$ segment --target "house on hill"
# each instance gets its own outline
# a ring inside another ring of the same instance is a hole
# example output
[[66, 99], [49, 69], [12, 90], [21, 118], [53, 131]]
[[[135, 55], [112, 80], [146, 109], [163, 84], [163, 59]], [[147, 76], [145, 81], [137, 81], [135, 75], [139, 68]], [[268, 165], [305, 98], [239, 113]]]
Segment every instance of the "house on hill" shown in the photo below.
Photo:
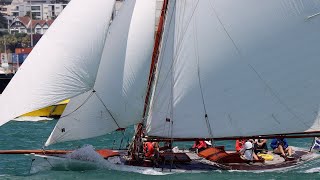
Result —
[[27, 16], [23, 16], [25, 17], [16, 17], [10, 25], [9, 29], [9, 33], [11, 34], [18, 33], [25, 33], [30, 34], [31, 32], [34, 34], [44, 34], [48, 29], [50, 27], [54, 20], [32, 20]]

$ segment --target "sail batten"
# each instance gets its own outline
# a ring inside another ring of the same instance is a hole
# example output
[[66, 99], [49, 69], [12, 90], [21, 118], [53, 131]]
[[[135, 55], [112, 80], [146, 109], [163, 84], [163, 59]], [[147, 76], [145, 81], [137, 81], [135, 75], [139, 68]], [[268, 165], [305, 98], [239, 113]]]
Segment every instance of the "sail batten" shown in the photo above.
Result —
[[103, 2], [99, 0], [94, 0], [90, 2], [90, 8], [87, 7], [87, 1], [83, 0], [71, 1], [59, 16], [34, 48], [2, 94], [1, 99], [0, 125], [23, 114], [42, 108], [79, 95], [88, 91], [92, 88], [96, 77], [96, 72], [100, 61], [105, 40], [115, 1], [113, 0]]
[[[320, 74], [316, 67], [320, 64], [318, 60], [320, 56], [317, 45], [320, 39], [320, 35], [317, 30], [320, 26], [320, 21], [307, 22], [306, 18], [320, 10], [320, 2], [310, 1], [293, 1], [289, 3], [284, 0], [255, 1], [251, 0], [236, 2], [230, 0], [202, 1], [182, 1], [176, 0], [170, 5], [176, 8], [167, 18], [166, 24], [170, 24], [169, 19], [174, 18], [171, 29], [165, 32], [165, 37], [170, 35], [174, 42], [163, 42], [161, 52], [165, 58], [159, 58], [159, 67], [166, 63], [168, 68], [159, 68], [156, 86], [151, 109], [147, 124], [147, 136], [153, 136], [171, 138], [210, 138], [245, 137], [275, 134], [305, 133], [320, 130], [320, 124], [318, 115], [320, 103], [320, 82], [318, 78]], [[211, 127], [212, 135], [208, 131], [208, 127]], [[208, 122], [205, 121], [205, 114], [208, 118]], [[165, 120], [170, 117], [170, 122]], [[170, 82], [172, 77], [174, 83]], [[171, 62], [173, 67], [169, 67]], [[169, 73], [168, 69], [172, 69]]]
[[[131, 1], [125, 1], [110, 27], [106, 41], [94, 86], [94, 95], [88, 98], [89, 94], [83, 94], [71, 100], [64, 112], [66, 113], [75, 111], [68, 116], [60, 119], [46, 143], [46, 146], [54, 143], [66, 141], [84, 139], [99, 136], [113, 131], [119, 128], [125, 128], [140, 121], [142, 117], [149, 70], [150, 65], [154, 39], [155, 16], [156, 0], [133, 0]], [[67, 130], [64, 132], [60, 131], [63, 127]], [[88, 100], [84, 103], [87, 98]]]

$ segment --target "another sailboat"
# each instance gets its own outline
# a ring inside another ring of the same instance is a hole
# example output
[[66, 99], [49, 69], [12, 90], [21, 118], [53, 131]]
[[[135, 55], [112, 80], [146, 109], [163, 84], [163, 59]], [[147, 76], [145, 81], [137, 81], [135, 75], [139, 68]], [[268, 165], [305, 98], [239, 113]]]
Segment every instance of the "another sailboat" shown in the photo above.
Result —
[[[67, 61], [63, 72], [50, 71], [45, 74], [47, 81], [35, 84], [36, 88], [30, 87], [25, 93], [31, 93], [33, 97], [23, 97], [22, 101], [11, 102], [10, 106], [19, 105], [14, 112], [0, 112], [0, 124], [4, 124], [12, 118], [27, 110], [39, 108], [64, 99], [71, 98], [66, 110], [45, 145], [67, 141], [89, 138], [105, 134], [138, 123], [134, 139], [129, 151], [100, 150], [96, 151], [113, 169], [124, 170], [119, 167], [154, 167], [158, 171], [208, 171], [216, 169], [260, 170], [285, 168], [295, 166], [313, 158], [312, 153], [305, 150], [296, 149], [294, 162], [281, 159], [271, 162], [256, 162], [251, 164], [240, 158], [239, 154], [225, 151], [222, 147], [211, 148], [199, 154], [179, 149], [168, 152], [160, 152], [160, 164], [144, 158], [141, 146], [147, 141], [164, 141], [172, 143], [176, 141], [236, 139], [240, 138], [307, 137], [317, 136], [320, 132], [319, 112], [320, 86], [318, 66], [320, 53], [317, 47], [320, 37], [318, 30], [320, 26], [319, 16], [320, 2], [295, 0], [290, 2], [283, 0], [254, 1], [248, 0], [238, 2], [226, 0], [175, 0], [165, 1], [155, 45], [150, 74], [149, 69], [153, 41], [155, 5], [155, 1], [147, 0], [133, 0], [125, 2], [123, 7], [108, 29], [109, 21], [106, 21], [107, 26], [100, 26], [91, 41], [97, 49], [85, 49], [81, 57], [71, 53], [60, 58], [76, 57], [80, 67], [73, 66], [73, 61]], [[21, 74], [10, 83], [1, 101], [5, 103], [22, 81], [18, 78], [28, 72], [29, 66], [47, 47], [51, 40], [58, 44], [66, 42], [49, 38], [53, 35], [58, 38], [57, 27], [62, 26], [62, 18], [70, 19], [72, 10], [83, 10], [85, 1], [77, 0], [70, 3], [67, 8], [48, 32], [48, 36], [39, 43], [37, 51], [27, 59], [27, 65], [23, 64]], [[33, 158], [40, 160], [44, 159], [54, 165], [71, 157], [73, 152], [65, 151], [58, 153], [46, 150], [34, 152]], [[97, 8], [101, 8], [101, 2], [97, 0], [90, 2]], [[83, 163], [86, 158], [81, 159], [77, 156], [72, 160]], [[73, 16], [73, 25], [83, 26]], [[103, 11], [106, 19], [110, 15], [109, 11]], [[61, 68], [61, 64], [54, 64], [53, 69]], [[108, 1], [106, 5], [111, 8], [114, 2]], [[87, 63], [88, 59], [94, 60], [93, 65]], [[48, 98], [47, 102], [39, 102], [39, 95], [41, 100]], [[62, 81], [53, 84], [57, 79]], [[103, 32], [109, 32], [106, 37]]]

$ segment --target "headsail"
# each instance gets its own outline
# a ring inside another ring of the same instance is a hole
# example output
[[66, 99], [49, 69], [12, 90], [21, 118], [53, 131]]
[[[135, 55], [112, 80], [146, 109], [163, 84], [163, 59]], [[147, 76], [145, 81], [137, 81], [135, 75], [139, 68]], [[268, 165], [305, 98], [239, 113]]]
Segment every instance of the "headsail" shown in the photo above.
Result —
[[90, 90], [93, 86], [105, 41], [106, 36], [115, 1], [111, 0], [106, 1], [96, 0], [91, 0], [88, 8], [88, 1], [84, 0], [72, 0], [61, 14], [55, 21], [30, 54], [24, 63], [3, 92], [1, 99], [0, 125], [1, 125], [16, 117], [29, 112], [51, 105], [78, 95]]
[[59, 142], [82, 139], [99, 136], [115, 130], [119, 128], [123, 128], [133, 124], [141, 120], [143, 111], [148, 76], [151, 59], [154, 38], [155, 16], [156, 0], [133, 0], [131, 1], [125, 1], [118, 14], [112, 23], [109, 30], [95, 84], [93, 90], [74, 98], [67, 107], [64, 113], [46, 143], [46, 146]]
[[320, 26], [320, 1], [307, 1], [293, 0], [289, 2], [285, 0], [268, 0], [260, 1], [246, 0], [242, 1], [220, 0], [188, 0], [184, 1], [176, 0], [169, 3], [172, 14], [169, 13], [166, 19], [166, 31], [164, 37], [172, 37], [163, 40], [161, 54], [158, 66], [158, 75], [151, 108], [147, 126], [147, 132], [149, 136], [180, 138], [212, 138], [280, 134], [319, 131], [320, 127], [318, 115], [320, 95], [320, 71], [318, 70], [320, 53], [318, 46], [320, 39], [320, 34], [318, 30]]

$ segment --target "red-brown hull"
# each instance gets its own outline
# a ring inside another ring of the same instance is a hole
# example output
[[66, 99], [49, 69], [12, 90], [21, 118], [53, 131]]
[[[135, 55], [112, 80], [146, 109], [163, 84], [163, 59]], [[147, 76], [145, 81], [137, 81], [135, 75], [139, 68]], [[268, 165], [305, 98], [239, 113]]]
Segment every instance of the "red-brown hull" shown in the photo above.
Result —
[[292, 155], [295, 159], [288, 161], [286, 161], [283, 159], [273, 162], [267, 161], [262, 160], [252, 161], [245, 160], [241, 158], [239, 153], [233, 152], [226, 152], [223, 147], [220, 147], [216, 148], [209, 148], [203, 151], [198, 154], [199, 156], [211, 161], [219, 164], [220, 166], [219, 167], [225, 170], [252, 170], [256, 171], [259, 170], [263, 171], [268, 170], [281, 169], [286, 168], [293, 167], [304, 162], [305, 161], [310, 160], [312, 157], [302, 160], [301, 157], [311, 154], [310, 152], [301, 150], [296, 150], [294, 154]]

